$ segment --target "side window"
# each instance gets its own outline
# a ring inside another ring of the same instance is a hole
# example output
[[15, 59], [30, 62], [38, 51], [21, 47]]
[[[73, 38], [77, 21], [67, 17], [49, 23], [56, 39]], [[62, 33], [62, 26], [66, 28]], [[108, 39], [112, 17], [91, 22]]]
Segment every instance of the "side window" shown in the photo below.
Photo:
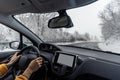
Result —
[[23, 43], [27, 45], [28, 46], [33, 45], [33, 44], [30, 40], [23, 36]]
[[[8, 51], [15, 50], [11, 48], [10, 45], [11, 42], [21, 42], [20, 39], [21, 41], [20, 33], [19, 33], [16, 31], [2, 24], [0, 24], [0, 52], [3, 51], [1, 52], [6, 51]], [[26, 47], [27, 46], [29, 42], [30, 44], [28, 45], [32, 45], [32, 43], [26, 38], [22, 36], [22, 39], [23, 43], [22, 41], [23, 45], [25, 42]]]

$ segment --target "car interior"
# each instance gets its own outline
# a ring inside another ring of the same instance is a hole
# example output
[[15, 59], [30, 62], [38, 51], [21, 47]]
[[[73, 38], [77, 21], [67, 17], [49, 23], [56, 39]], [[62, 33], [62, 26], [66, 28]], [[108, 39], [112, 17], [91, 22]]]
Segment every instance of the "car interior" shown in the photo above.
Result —
[[[55, 12], [59, 12], [59, 16], [54, 18], [49, 21], [48, 26], [49, 28], [64, 27], [69, 28], [73, 26], [73, 24], [70, 18], [66, 13], [65, 11], [69, 9], [71, 9], [88, 5], [93, 3], [97, 1], [98, 0], [0, 0], [0, 23], [3, 24], [16, 31], [19, 32], [20, 36], [20, 42], [13, 42], [9, 44], [12, 49], [16, 49], [13, 51], [0, 52], [0, 63], [7, 62], [8, 62], [10, 58], [15, 52], [20, 51], [20, 55], [21, 55], [20, 59], [11, 67], [6, 75], [2, 77], [0, 77], [0, 80], [14, 80], [16, 76], [17, 76], [23, 72], [26, 68], [30, 62], [32, 60], [40, 56], [43, 57], [43, 66], [38, 71], [33, 74], [29, 80], [120, 80], [120, 55], [112, 52], [108, 52], [104, 51], [96, 50], [68, 45], [56, 45], [51, 43], [47, 43], [43, 41], [27, 28], [12, 16], [25, 13], [44, 13]], [[31, 41], [32, 45], [28, 46], [23, 43], [23, 36], [24, 36]], [[61, 19], [65, 20], [67, 19], [64, 24], [59, 24], [59, 22], [55, 24], [56, 19]], [[20, 45], [16, 47], [12, 46], [14, 43], [18, 43]]]

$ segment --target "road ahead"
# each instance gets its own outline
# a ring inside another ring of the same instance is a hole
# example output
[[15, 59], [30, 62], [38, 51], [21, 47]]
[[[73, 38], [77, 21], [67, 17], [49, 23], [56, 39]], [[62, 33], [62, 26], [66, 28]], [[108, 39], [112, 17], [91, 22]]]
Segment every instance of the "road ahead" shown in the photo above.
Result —
[[87, 42], [83, 41], [85, 42], [81, 41], [77, 41], [79, 42], [75, 42], [71, 43], [73, 42], [67, 43], [57, 43], [57, 45], [70, 45], [79, 47], [83, 47], [93, 49], [100, 50], [99, 46], [98, 48], [98, 43], [99, 43], [101, 42], [96, 42], [88, 41], [90, 42], [86, 41]]
[[100, 42], [83, 42], [79, 43], [69, 44], [75, 46], [88, 48], [93, 49], [100, 50], [99, 46], [98, 48], [98, 43]]

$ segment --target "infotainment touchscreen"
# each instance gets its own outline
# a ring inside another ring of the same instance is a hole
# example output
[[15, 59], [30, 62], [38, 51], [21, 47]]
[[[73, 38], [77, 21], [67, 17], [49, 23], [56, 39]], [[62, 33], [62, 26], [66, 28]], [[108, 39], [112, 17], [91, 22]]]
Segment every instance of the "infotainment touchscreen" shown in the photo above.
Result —
[[73, 67], [74, 61], [75, 56], [63, 54], [59, 54], [58, 58], [57, 63], [69, 66], [69, 67]]

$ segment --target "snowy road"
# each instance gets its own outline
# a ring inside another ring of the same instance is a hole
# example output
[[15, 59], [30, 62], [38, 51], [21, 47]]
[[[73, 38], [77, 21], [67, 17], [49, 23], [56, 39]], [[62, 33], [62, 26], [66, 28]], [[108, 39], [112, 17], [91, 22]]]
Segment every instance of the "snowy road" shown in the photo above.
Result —
[[74, 46], [83, 47], [93, 49], [100, 50], [100, 48], [98, 46], [98, 42], [84, 42], [80, 43], [72, 44]]
[[101, 50], [98, 46], [98, 45], [100, 42], [87, 41], [86, 42], [84, 41], [85, 42], [81, 41], [76, 41], [78, 42], [68, 43], [57, 43], [57, 45], [70, 45], [79, 47], [83, 47], [92, 49]]

